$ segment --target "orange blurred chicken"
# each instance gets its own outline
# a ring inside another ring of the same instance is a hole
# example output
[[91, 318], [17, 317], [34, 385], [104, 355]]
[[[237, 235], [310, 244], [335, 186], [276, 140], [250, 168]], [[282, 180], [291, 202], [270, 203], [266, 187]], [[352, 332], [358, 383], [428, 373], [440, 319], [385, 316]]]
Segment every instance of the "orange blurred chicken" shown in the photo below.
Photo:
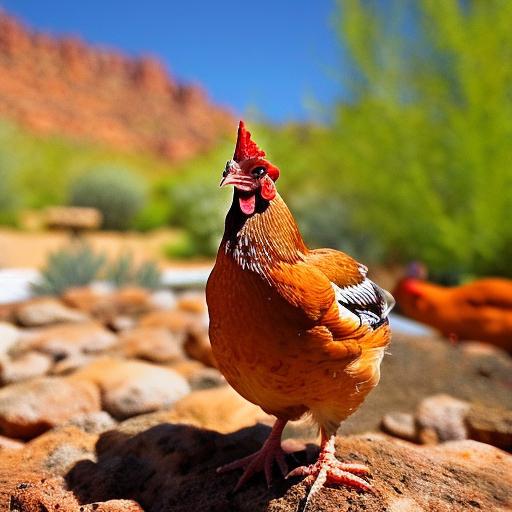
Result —
[[395, 290], [394, 294], [401, 309], [407, 316], [431, 326], [439, 330], [446, 336], [462, 340], [476, 340], [490, 343], [512, 352], [512, 280], [494, 278], [480, 279], [464, 285], [453, 287], [445, 287], [414, 278], [405, 278], [400, 281]]
[[275, 189], [280, 170], [268, 161], [240, 122], [234, 158], [227, 162], [220, 186], [232, 185], [234, 189], [233, 201], [225, 222], [225, 229], [214, 268], [209, 278], [206, 291], [210, 318], [210, 340], [219, 368], [231, 385], [243, 396], [277, 418], [269, 437], [259, 452], [218, 469], [224, 471], [240, 468], [245, 469], [237, 488], [257, 471], [263, 470], [269, 484], [273, 461], [277, 462], [283, 473], [287, 472], [281, 441], [283, 428], [289, 420], [295, 420], [308, 413], [319, 426], [321, 434], [321, 451], [316, 464], [295, 469], [288, 476], [305, 476], [311, 486], [310, 497], [326, 483], [339, 483], [367, 490], [371, 487], [360, 475], [368, 474], [363, 465], [341, 463], [334, 455], [334, 435], [340, 423], [357, 409], [379, 380], [379, 366], [391, 337], [387, 316], [394, 302], [391, 296], [366, 277], [367, 268], [342, 252], [329, 249], [308, 250], [290, 211]]

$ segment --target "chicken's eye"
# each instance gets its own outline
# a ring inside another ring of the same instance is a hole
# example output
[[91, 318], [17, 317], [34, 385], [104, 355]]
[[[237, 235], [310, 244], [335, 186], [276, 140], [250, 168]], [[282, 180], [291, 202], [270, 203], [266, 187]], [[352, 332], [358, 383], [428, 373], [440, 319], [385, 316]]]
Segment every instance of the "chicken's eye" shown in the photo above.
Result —
[[255, 178], [260, 178], [266, 174], [267, 170], [266, 168], [262, 166], [257, 166], [259, 167], [255, 167], [251, 172], [251, 175]]

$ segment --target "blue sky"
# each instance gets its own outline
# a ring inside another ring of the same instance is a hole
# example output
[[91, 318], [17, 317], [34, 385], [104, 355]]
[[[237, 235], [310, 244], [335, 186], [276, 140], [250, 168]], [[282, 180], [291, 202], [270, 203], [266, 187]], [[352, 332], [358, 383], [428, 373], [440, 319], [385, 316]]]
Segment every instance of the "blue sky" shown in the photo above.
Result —
[[86, 2], [75, 2], [67, 0], [0, 0], [1, 6], [35, 28], [53, 33], [78, 35], [87, 42], [120, 49], [132, 54], [151, 54], [160, 58], [175, 77], [183, 81], [198, 82], [204, 86], [212, 99], [231, 108], [239, 115], [254, 111], [273, 121], [307, 119], [315, 116], [315, 111], [307, 106], [312, 101], [327, 104], [338, 95], [340, 87], [331, 76], [341, 64], [332, 22], [335, 5], [334, 0], [262, 0], [251, 2], [236, 1], [151, 0], [144, 2], [129, 0], [90, 0]]

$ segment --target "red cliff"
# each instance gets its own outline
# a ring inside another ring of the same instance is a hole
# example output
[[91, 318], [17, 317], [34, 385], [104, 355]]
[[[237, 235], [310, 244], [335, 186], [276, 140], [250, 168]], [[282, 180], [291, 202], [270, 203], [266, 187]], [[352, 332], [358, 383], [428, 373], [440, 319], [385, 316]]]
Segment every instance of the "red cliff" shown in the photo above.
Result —
[[93, 47], [74, 37], [58, 38], [30, 30], [18, 21], [4, 12], [0, 12], [0, 117], [14, 122], [40, 134], [54, 134], [96, 142], [119, 149], [137, 152], [150, 152], [171, 159], [186, 158], [212, 147], [222, 135], [232, 131], [234, 121], [228, 112], [210, 103], [200, 87], [178, 84], [168, 73], [159, 61], [150, 57], [132, 58], [115, 51]]

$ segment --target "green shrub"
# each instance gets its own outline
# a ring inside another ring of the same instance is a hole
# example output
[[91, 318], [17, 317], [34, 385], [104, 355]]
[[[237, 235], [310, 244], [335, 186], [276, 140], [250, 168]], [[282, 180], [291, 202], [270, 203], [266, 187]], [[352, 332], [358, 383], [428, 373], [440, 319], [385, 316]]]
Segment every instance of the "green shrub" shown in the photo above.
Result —
[[164, 201], [157, 198], [152, 198], [149, 202], [138, 214], [135, 219], [133, 225], [134, 229], [138, 231], [145, 232], [164, 226], [169, 225], [170, 209], [168, 198]]
[[157, 264], [151, 261], [144, 262], [136, 266], [131, 253], [124, 253], [108, 264], [104, 253], [94, 251], [88, 244], [81, 242], [76, 242], [68, 247], [60, 249], [49, 254], [48, 261], [45, 268], [41, 272], [41, 279], [32, 285], [32, 291], [37, 295], [60, 295], [69, 288], [85, 286], [91, 284], [94, 280], [104, 279], [118, 288], [128, 285], [135, 285], [154, 290], [162, 285], [162, 276]]
[[20, 205], [20, 200], [15, 181], [15, 170], [12, 164], [5, 155], [0, 155], [0, 224], [7, 224], [12, 225], [16, 223], [17, 212]]
[[32, 291], [37, 295], [61, 295], [66, 289], [88, 285], [96, 279], [106, 260], [105, 255], [101, 253], [96, 253], [89, 245], [79, 242], [67, 248], [63, 248], [49, 254], [47, 266], [41, 271], [41, 278], [39, 282], [32, 285]]
[[187, 248], [193, 248], [196, 255], [211, 256], [216, 254], [224, 228], [224, 220], [228, 207], [227, 195], [218, 189], [218, 181], [212, 176], [211, 182], [179, 183], [170, 189], [170, 201], [172, 209], [171, 221], [175, 226], [183, 228], [187, 232], [189, 239], [187, 243]]
[[96, 207], [103, 214], [103, 228], [108, 229], [124, 230], [131, 227], [136, 216], [144, 206], [146, 201], [146, 185], [144, 180], [139, 176], [126, 169], [110, 167], [100, 167], [92, 170], [76, 179], [71, 186], [69, 203], [74, 206]]
[[184, 260], [193, 258], [196, 256], [200, 255], [200, 251], [195, 247], [191, 239], [191, 237], [187, 232], [183, 232], [175, 241], [165, 244], [162, 250], [166, 258], [173, 260], [173, 259]]
[[133, 255], [129, 252], [122, 254], [115, 260], [109, 264], [105, 272], [105, 279], [118, 288], [129, 285], [135, 285], [150, 289], [155, 289], [162, 285], [162, 276], [157, 264], [151, 261], [148, 261], [136, 266], [133, 260]]

